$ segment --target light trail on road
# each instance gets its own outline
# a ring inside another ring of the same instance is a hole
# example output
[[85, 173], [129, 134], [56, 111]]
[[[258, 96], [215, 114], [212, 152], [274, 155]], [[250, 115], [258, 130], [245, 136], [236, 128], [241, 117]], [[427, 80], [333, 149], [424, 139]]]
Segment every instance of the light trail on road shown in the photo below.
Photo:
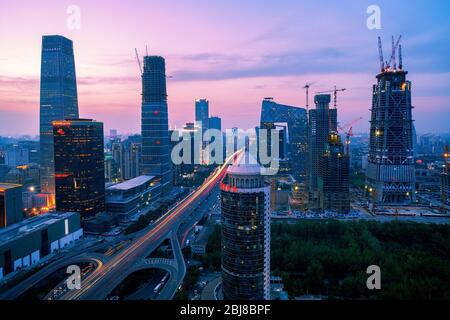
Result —
[[[131, 245], [120, 252], [100, 268], [98, 268], [83, 281], [81, 289], [77, 290], [72, 290], [60, 298], [67, 300], [88, 298], [95, 299], [100, 298], [109, 294], [111, 292], [101, 292], [102, 288], [102, 283], [104, 283], [103, 287], [107, 287], [108, 280], [113, 281], [121, 276], [121, 274], [126, 274], [128, 267], [132, 265], [145, 254], [149, 245], [153, 242], [157, 241], [171, 231], [176, 224], [181, 222], [184, 215], [188, 211], [189, 207], [202, 197], [208, 194], [215, 185], [224, 178], [228, 166], [243, 150], [239, 150], [227, 159], [223, 165], [217, 169], [215, 173], [206, 180], [202, 185], [183, 200], [175, 207], [171, 209], [156, 221], [156, 226], [143, 235], [138, 238]], [[91, 297], [87, 295], [97, 287], [99, 292], [98, 294]]]

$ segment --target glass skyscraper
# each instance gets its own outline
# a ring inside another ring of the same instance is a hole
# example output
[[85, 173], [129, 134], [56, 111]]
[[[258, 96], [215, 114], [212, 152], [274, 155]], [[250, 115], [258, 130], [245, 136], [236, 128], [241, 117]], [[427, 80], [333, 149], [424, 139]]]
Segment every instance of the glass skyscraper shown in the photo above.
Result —
[[412, 84], [407, 79], [408, 72], [404, 70], [402, 64], [398, 68], [394, 65], [385, 67], [376, 77], [377, 81], [372, 90], [372, 102], [370, 126], [370, 142], [366, 177], [367, 189], [373, 201], [379, 203], [406, 203], [415, 202], [415, 179], [413, 123], [412, 114], [411, 90]]
[[195, 119], [196, 125], [202, 128], [202, 136], [209, 127], [209, 101], [206, 99], [197, 99], [195, 102]]
[[79, 212], [82, 219], [88, 218], [104, 211], [105, 209], [105, 189], [104, 156], [103, 123], [94, 121], [89, 119], [76, 119], [72, 120], [59, 120], [53, 122], [55, 169], [56, 201], [56, 209], [59, 211], [66, 211]]
[[74, 119], [79, 117], [78, 108], [76, 78], [74, 57], [72, 41], [62, 36], [56, 35], [51, 35], [42, 37], [41, 73], [40, 92], [40, 144], [41, 192], [55, 194], [54, 169], [53, 140], [52, 121], [57, 120], [62, 120], [68, 118]]
[[142, 116], [141, 121], [142, 143], [142, 174], [155, 176], [159, 179], [163, 188], [163, 193], [171, 192], [172, 187], [172, 174], [170, 162], [169, 129], [168, 131], [168, 111], [166, 85], [165, 62], [164, 58], [159, 56], [145, 56], [142, 77]]
[[[262, 128], [267, 128], [276, 124], [277, 123], [286, 123], [287, 125], [288, 138], [285, 146], [287, 150], [283, 150], [283, 146], [280, 146], [280, 151], [282, 151], [285, 157], [289, 159], [291, 169], [293, 175], [296, 179], [301, 181], [305, 179], [306, 172], [306, 168], [305, 164], [307, 159], [307, 120], [306, 109], [297, 107], [285, 105], [277, 103], [271, 98], [265, 98], [262, 103], [260, 123]], [[286, 135], [286, 129], [284, 133]]]
[[261, 173], [261, 168], [253, 158], [247, 152], [228, 169], [227, 175], [221, 185], [222, 236], [222, 280], [223, 296], [225, 300], [270, 300], [270, 186], [264, 183], [264, 177]]

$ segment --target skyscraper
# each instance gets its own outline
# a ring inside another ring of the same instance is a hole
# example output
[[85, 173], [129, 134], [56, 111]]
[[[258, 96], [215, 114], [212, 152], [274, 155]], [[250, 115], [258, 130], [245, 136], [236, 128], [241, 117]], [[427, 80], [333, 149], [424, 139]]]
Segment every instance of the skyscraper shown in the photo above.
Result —
[[270, 299], [270, 187], [264, 183], [264, 178], [261, 174], [261, 169], [254, 158], [253, 160], [247, 151], [237, 162], [228, 168], [227, 175], [221, 187], [222, 233], [222, 284], [224, 300], [253, 300]]
[[159, 56], [145, 56], [142, 77], [142, 119], [141, 123], [142, 141], [142, 168], [141, 173], [144, 175], [152, 175], [157, 177], [160, 181], [163, 188], [163, 193], [171, 192], [172, 186], [172, 175], [170, 161], [169, 130], [168, 125], [168, 111], [166, 85], [165, 64], [164, 58]]
[[[367, 189], [375, 203], [407, 203], [415, 200], [415, 175], [413, 141], [413, 128], [411, 94], [411, 82], [406, 80], [407, 71], [403, 70], [401, 54], [401, 49], [398, 69], [395, 62], [395, 55], [396, 49], [394, 46], [391, 60], [385, 65], [381, 62], [381, 71], [376, 77], [378, 82], [373, 86], [370, 131], [370, 142], [366, 177]], [[380, 56], [382, 62], [384, 57]]]
[[329, 136], [331, 132], [337, 132], [337, 109], [328, 107], [332, 97], [328, 94], [319, 94], [314, 97], [314, 100], [316, 108], [309, 110], [309, 177], [310, 203], [310, 208], [316, 209], [319, 207], [318, 198], [318, 187], [319, 167], [319, 163], [322, 156], [325, 153]]
[[287, 142], [282, 144], [287, 148], [283, 152], [289, 160], [292, 173], [295, 178], [299, 181], [305, 180], [306, 169], [305, 165], [307, 157], [307, 119], [306, 110], [303, 108], [276, 103], [272, 98], [264, 98], [262, 104], [260, 122], [262, 128], [273, 126], [277, 123], [287, 123], [287, 129], [280, 138], [281, 139], [286, 138]]
[[195, 119], [196, 125], [202, 128], [202, 136], [209, 127], [209, 101], [206, 99], [197, 99], [195, 102]]
[[319, 161], [318, 183], [319, 197], [319, 205], [320, 211], [325, 211], [343, 214], [349, 213], [350, 209], [349, 176], [349, 157], [344, 152], [344, 148], [339, 135], [335, 132], [331, 132], [329, 136], [325, 152], [321, 157]]
[[68, 120], [59, 120], [53, 122], [55, 168], [56, 208], [59, 211], [66, 211], [79, 212], [83, 220], [105, 210], [105, 189], [104, 156], [103, 123], [94, 121], [89, 119], [70, 119]]
[[211, 129], [215, 129], [220, 131], [222, 130], [221, 123], [221, 118], [216, 116], [215, 116], [208, 118], [208, 128]]
[[55, 194], [53, 143], [52, 121], [69, 118], [73, 119], [79, 117], [78, 108], [76, 78], [74, 57], [72, 41], [62, 36], [56, 35], [51, 35], [42, 37], [41, 75], [40, 92], [40, 144], [41, 192]]

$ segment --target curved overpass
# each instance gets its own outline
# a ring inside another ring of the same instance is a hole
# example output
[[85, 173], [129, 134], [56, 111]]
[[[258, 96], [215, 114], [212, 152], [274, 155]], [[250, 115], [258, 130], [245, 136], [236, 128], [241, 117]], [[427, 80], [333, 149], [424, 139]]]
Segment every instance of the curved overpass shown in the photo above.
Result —
[[64, 299], [79, 299], [96, 300], [103, 299], [114, 289], [113, 284], [117, 284], [117, 279], [121, 278], [129, 274], [131, 268], [150, 252], [156, 249], [169, 234], [172, 239], [173, 252], [178, 265], [177, 276], [173, 278], [178, 284], [177, 286], [172, 285], [173, 292], [170, 297], [174, 295], [178, 286], [183, 280], [186, 270], [185, 265], [176, 231], [181, 223], [224, 177], [228, 166], [240, 151], [239, 151], [227, 159], [225, 163], [220, 167], [196, 190], [190, 194], [175, 207], [171, 209], [157, 220], [151, 228], [135, 239], [133, 243], [128, 246], [114, 256], [101, 267], [97, 269], [83, 280], [81, 289], [77, 290], [71, 290], [61, 298]]

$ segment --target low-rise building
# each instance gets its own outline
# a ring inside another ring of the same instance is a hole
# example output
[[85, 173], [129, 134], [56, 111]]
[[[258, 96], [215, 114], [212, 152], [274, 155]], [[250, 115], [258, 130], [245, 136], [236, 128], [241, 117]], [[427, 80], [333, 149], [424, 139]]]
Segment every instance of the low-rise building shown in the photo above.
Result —
[[120, 220], [129, 217], [137, 212], [157, 199], [161, 196], [161, 184], [156, 181], [156, 177], [152, 176], [144, 175], [126, 181], [124, 182], [111, 185], [106, 188], [106, 202], [107, 212], [118, 215]]
[[0, 228], [6, 227], [21, 221], [24, 217], [22, 200], [22, 185], [16, 184], [4, 183], [0, 183]]
[[12, 272], [16, 271], [22, 268], [28, 267], [37, 263], [44, 257], [65, 247], [83, 235], [83, 230], [80, 225], [80, 214], [73, 212], [56, 212], [54, 213], [44, 214], [27, 219], [13, 225], [0, 230], [0, 279]]

